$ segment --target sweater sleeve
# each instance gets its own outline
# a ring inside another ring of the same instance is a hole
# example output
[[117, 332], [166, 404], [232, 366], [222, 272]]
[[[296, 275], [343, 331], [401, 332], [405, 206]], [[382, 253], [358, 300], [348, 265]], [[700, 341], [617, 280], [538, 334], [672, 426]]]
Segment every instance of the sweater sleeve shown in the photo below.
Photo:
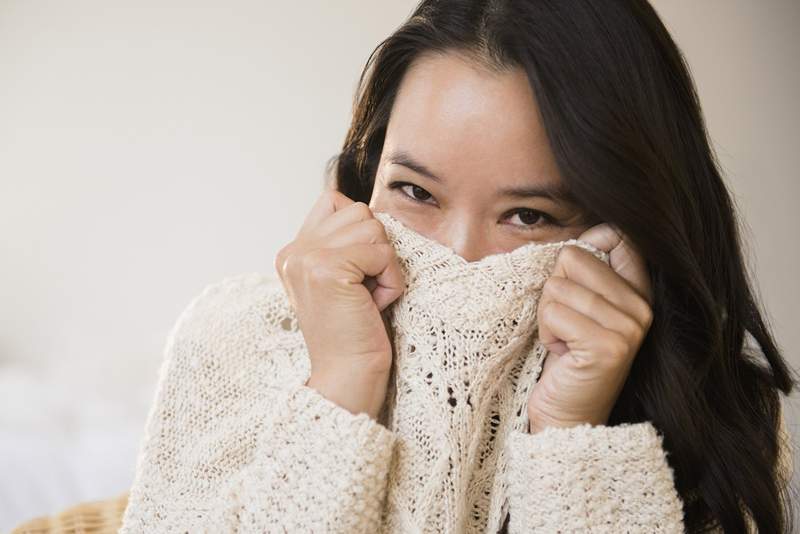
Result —
[[683, 533], [683, 505], [674, 485], [673, 474], [662, 445], [662, 437], [650, 422], [612, 426], [584, 424], [568, 428], [547, 427], [535, 434], [513, 430], [506, 445], [509, 460], [508, 479], [509, 493], [509, 534], [528, 534], [536, 532], [640, 532]]
[[[662, 437], [650, 422], [613, 426], [592, 426], [587, 424], [569, 428], [546, 428], [537, 434], [515, 431], [510, 434], [507, 449], [509, 460], [509, 534], [518, 534], [552, 530], [606, 532], [684, 532], [682, 501], [674, 485], [673, 472], [667, 461]], [[788, 431], [782, 401], [780, 405], [779, 432], [781, 446], [776, 468], [779, 485], [788, 486], [792, 478], [794, 450], [791, 435]], [[744, 510], [749, 532], [756, 530], [749, 513]], [[714, 532], [723, 532], [718, 526]]]
[[224, 531], [277, 532], [372, 533], [379, 530], [389, 468], [396, 438], [395, 434], [363, 413], [355, 415], [326, 398], [314, 389], [302, 384], [285, 390], [276, 401], [276, 410], [271, 417], [272, 428], [252, 464], [225, 488]]
[[365, 414], [353, 414], [304, 384], [309, 364], [299, 351], [302, 337], [280, 287], [255, 275], [229, 278], [205, 289], [182, 313], [168, 338], [156, 392], [149, 414], [120, 533], [205, 532], [287, 532], [364, 533], [378, 531], [396, 434]]

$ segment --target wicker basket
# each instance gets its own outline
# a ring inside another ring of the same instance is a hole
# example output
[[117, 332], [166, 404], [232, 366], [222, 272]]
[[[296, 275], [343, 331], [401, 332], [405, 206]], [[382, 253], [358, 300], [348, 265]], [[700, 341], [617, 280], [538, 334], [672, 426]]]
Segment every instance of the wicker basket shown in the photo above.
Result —
[[116, 533], [121, 526], [123, 514], [128, 503], [128, 492], [117, 497], [105, 500], [81, 503], [64, 510], [56, 515], [37, 518], [26, 522], [14, 528], [10, 534], [109, 534]]

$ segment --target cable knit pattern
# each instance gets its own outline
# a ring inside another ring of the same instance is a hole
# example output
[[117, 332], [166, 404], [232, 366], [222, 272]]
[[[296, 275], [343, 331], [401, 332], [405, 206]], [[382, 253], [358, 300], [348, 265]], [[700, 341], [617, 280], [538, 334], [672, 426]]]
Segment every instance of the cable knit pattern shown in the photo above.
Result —
[[413, 231], [386, 213], [376, 213], [395, 248], [406, 276], [406, 292], [385, 310], [395, 356], [387, 400], [377, 421], [348, 412], [305, 385], [310, 369], [308, 352], [289, 301], [277, 276], [253, 273], [230, 277], [207, 288], [190, 303], [167, 338], [164, 360], [139, 455], [136, 474], [120, 533], [188, 532], [497, 533], [509, 513], [511, 532], [600, 531], [636, 532], [675, 531], [681, 527], [681, 506], [659, 438], [649, 422], [631, 426], [554, 429], [528, 435], [526, 401], [538, 378], [546, 352], [536, 336], [536, 306], [560, 249], [567, 244], [583, 247], [605, 262], [608, 255], [583, 242], [533, 243], [470, 263], [448, 248]]

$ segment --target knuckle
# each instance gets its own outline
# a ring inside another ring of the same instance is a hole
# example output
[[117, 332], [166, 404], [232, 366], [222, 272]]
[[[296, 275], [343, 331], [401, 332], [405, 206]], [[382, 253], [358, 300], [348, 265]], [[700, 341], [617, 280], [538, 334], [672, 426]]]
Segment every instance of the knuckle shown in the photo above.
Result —
[[282, 275], [283, 267], [283, 257], [282, 255], [283, 249], [280, 249], [275, 255], [273, 261], [273, 267], [276, 272], [280, 275]]
[[653, 310], [649, 304], [643, 300], [641, 300], [641, 310], [639, 313], [645, 330], [648, 330], [652, 324], [654, 317]]
[[622, 335], [615, 332], [610, 332], [605, 341], [605, 346], [608, 357], [612, 359], [613, 362], [622, 362], [627, 355], [629, 349], [629, 345], [626, 339]]
[[559, 255], [559, 259], [561, 259], [562, 263], [573, 263], [577, 261], [580, 256], [580, 251], [577, 246], [571, 245], [567, 245], [562, 248]]
[[298, 265], [299, 261], [302, 257], [297, 254], [290, 254], [284, 254], [282, 257], [280, 268], [283, 273], [290, 278], [294, 276], [300, 266]]
[[637, 341], [642, 335], [642, 328], [640, 324], [634, 319], [626, 315], [622, 320], [622, 324], [621, 329], [625, 338], [629, 340]]
[[378, 253], [382, 255], [387, 261], [396, 261], [397, 259], [396, 251], [392, 245], [387, 242], [381, 242], [374, 244], [378, 247], [377, 249]]
[[290, 255], [291, 243], [283, 246], [276, 254], [274, 260], [274, 267], [278, 274], [282, 276], [287, 270], [287, 260]]
[[365, 202], [361, 201], [357, 201], [353, 203], [353, 208], [363, 219], [372, 218], [372, 213], [368, 206]]
[[368, 225], [369, 233], [373, 243], [378, 242], [378, 243], [383, 242], [387, 240], [387, 238], [383, 224], [376, 218], [371, 218], [364, 222]]

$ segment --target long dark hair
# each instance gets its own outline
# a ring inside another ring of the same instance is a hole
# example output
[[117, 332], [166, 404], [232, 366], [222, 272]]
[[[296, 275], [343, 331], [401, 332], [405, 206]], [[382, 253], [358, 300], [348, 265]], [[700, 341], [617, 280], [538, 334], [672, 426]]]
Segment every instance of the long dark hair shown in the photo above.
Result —
[[747, 512], [761, 532], [788, 532], [792, 521], [789, 486], [779, 476], [781, 393], [789, 395], [798, 379], [780, 354], [753, 290], [743, 257], [740, 234], [734, 206], [709, 143], [696, 92], [684, 57], [647, 0], [422, 0], [404, 24], [375, 48], [360, 76], [351, 125], [341, 152], [328, 162], [327, 178], [335, 177], [335, 187], [353, 200], [369, 203], [392, 105], [402, 78], [411, 62], [422, 53], [458, 52], [493, 70], [521, 68], [527, 72], [562, 177], [583, 208], [600, 220], [615, 224], [632, 239], [647, 259], [654, 290], [654, 320], [607, 424], [650, 422], [664, 435], [664, 445], [684, 507], [684, 523], [688, 532], [702, 532], [721, 526], [725, 532], [744, 532]]

